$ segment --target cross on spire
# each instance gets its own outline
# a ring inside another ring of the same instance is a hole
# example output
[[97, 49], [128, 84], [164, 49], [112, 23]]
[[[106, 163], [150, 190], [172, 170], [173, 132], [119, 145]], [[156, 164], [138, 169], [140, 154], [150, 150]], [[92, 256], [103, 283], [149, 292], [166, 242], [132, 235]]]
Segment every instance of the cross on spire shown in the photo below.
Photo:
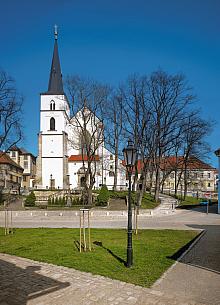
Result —
[[55, 23], [54, 28], [54, 32], [55, 40], [57, 40], [58, 36], [58, 27]]

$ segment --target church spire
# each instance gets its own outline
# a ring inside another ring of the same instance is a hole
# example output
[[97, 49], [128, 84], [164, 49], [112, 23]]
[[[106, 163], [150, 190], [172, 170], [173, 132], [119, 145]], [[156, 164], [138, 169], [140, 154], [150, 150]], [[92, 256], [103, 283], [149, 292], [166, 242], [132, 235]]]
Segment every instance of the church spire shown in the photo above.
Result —
[[58, 45], [57, 41], [58, 35], [57, 27], [55, 24], [54, 31], [55, 40], [54, 47], [53, 56], [50, 74], [50, 76], [48, 88], [48, 93], [53, 94], [59, 94], [63, 95], [64, 94], [63, 87], [62, 77], [60, 65], [58, 50]]

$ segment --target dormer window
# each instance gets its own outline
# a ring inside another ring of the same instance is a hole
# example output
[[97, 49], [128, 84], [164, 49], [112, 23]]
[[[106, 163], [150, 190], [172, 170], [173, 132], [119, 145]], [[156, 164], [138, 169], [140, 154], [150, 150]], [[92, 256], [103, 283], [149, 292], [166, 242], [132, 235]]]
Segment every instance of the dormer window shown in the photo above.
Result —
[[52, 100], [50, 103], [50, 110], [55, 110], [55, 102]]
[[50, 130], [55, 130], [55, 119], [52, 117], [50, 120]]

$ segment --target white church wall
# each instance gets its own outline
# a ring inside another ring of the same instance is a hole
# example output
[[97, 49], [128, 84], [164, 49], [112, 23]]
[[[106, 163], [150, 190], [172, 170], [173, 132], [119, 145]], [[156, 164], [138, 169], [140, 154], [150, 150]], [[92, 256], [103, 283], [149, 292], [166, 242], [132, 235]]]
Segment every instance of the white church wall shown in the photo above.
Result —
[[42, 93], [41, 98], [41, 110], [51, 110], [50, 105], [53, 100], [55, 104], [55, 110], [65, 110], [68, 116], [70, 115], [70, 112], [69, 105], [65, 96], [66, 95], [43, 95]]
[[[61, 133], [66, 130], [66, 121], [65, 117], [62, 112], [58, 111], [50, 111], [46, 112], [41, 112], [41, 120], [40, 129], [42, 132], [43, 133]], [[53, 117], [55, 120], [55, 130], [50, 130], [50, 119]]]
[[63, 135], [44, 135], [42, 138], [42, 157], [63, 157]]
[[42, 185], [45, 187], [50, 187], [51, 177], [50, 175], [52, 174], [52, 179], [55, 179], [55, 187], [58, 188], [63, 188], [63, 175], [60, 174], [63, 173], [63, 159], [61, 158], [42, 158]]

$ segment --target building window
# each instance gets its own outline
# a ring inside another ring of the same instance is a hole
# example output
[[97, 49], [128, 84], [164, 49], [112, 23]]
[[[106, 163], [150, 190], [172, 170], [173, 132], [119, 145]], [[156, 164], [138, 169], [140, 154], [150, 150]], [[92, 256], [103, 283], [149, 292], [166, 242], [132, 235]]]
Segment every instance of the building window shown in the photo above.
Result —
[[114, 177], [114, 172], [112, 171], [109, 172], [109, 177]]
[[12, 158], [15, 158], [16, 156], [16, 152], [14, 151], [12, 151]]
[[28, 160], [28, 156], [26, 155], [24, 155], [24, 160]]
[[171, 173], [170, 176], [171, 179], [174, 179], [174, 173]]
[[55, 119], [52, 117], [50, 120], [50, 130], [55, 130]]
[[110, 155], [110, 160], [113, 160], [113, 155]]
[[208, 174], [208, 178], [211, 178], [211, 174], [209, 172]]
[[24, 161], [24, 169], [28, 169], [28, 161]]
[[23, 176], [23, 181], [26, 182], [26, 176]]
[[200, 175], [202, 179], [204, 176], [204, 174], [202, 173]]
[[50, 110], [55, 110], [55, 102], [52, 100], [50, 103]]
[[208, 187], [212, 186], [210, 185], [212, 184], [208, 183]]
[[110, 165], [110, 170], [113, 170], [113, 165]]

